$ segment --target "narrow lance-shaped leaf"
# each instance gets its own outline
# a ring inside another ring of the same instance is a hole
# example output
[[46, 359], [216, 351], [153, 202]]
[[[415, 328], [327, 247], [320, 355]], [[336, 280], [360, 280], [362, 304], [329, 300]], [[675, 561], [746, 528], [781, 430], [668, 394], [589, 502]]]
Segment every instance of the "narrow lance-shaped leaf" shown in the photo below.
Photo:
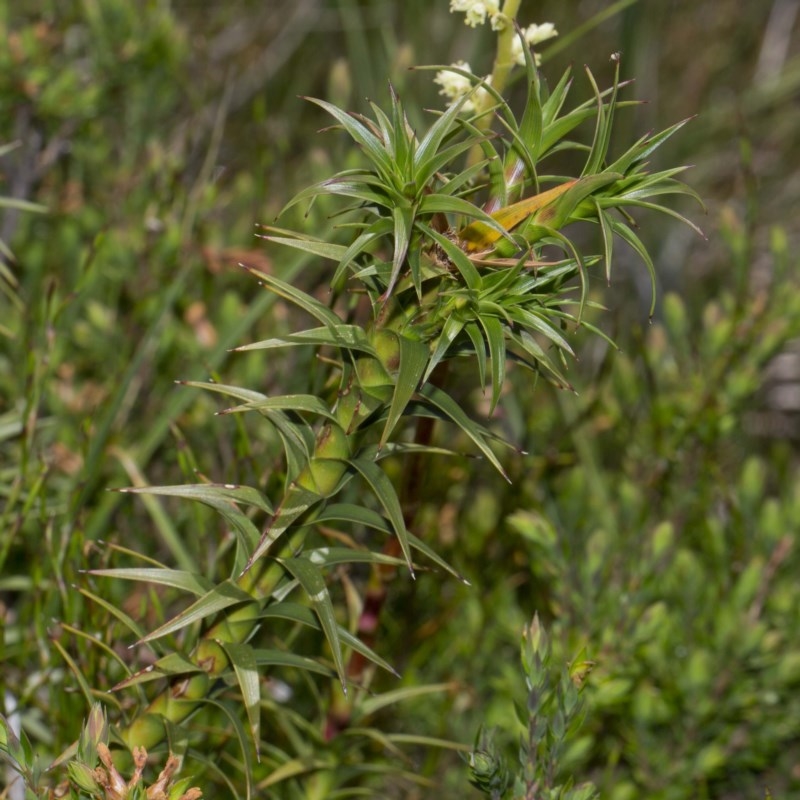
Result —
[[598, 173], [601, 169], [608, 149], [616, 104], [616, 96], [618, 91], [619, 63], [617, 59], [614, 83], [611, 98], [607, 107], [604, 105], [602, 97], [591, 70], [586, 66], [585, 70], [595, 95], [597, 103], [597, 116], [594, 139], [581, 177], [586, 177]]
[[[254, 656], [258, 667], [283, 667], [291, 669], [300, 669], [322, 675], [328, 678], [338, 678], [336, 670], [317, 660], [288, 651], [274, 648], [259, 648], [254, 650]], [[317, 626], [317, 630], [321, 630], [321, 626]]]
[[650, 210], [665, 214], [685, 224], [691, 228], [703, 238], [707, 238], [701, 228], [683, 215], [676, 211], [663, 205], [640, 200], [621, 199], [615, 206], [619, 208], [626, 206], [631, 206]]
[[260, 280], [264, 286], [282, 297], [291, 301], [312, 315], [322, 324], [331, 327], [336, 327], [344, 322], [326, 306], [305, 292], [275, 277], [261, 271], [243, 265], [250, 272]]
[[253, 742], [258, 753], [260, 738], [260, 686], [258, 669], [255, 654], [251, 645], [244, 643], [225, 642], [220, 642], [233, 666], [245, 706]]
[[339, 635], [339, 631], [331, 598], [326, 585], [323, 573], [317, 566], [307, 559], [301, 558], [283, 558], [278, 560], [293, 577], [297, 579], [311, 601], [315, 612], [320, 622], [331, 649], [333, 659], [344, 693], [347, 694], [346, 676]]
[[351, 547], [319, 547], [311, 550], [305, 550], [299, 558], [305, 558], [320, 567], [326, 568], [342, 564], [348, 564], [365, 563], [363, 564], [402, 566], [405, 562], [401, 559], [381, 553], [368, 550], [355, 549]]
[[119, 490], [125, 492], [132, 493], [182, 497], [200, 502], [217, 510], [237, 535], [244, 553], [250, 553], [258, 542], [259, 532], [253, 521], [234, 504], [239, 503], [255, 507], [269, 514], [273, 513], [271, 506], [262, 493], [251, 487], [229, 484], [187, 484], [189, 485], [140, 487]]
[[[321, 514], [315, 518], [315, 524], [332, 524], [346, 522], [372, 528], [388, 535], [392, 535], [393, 531], [390, 525], [382, 515], [372, 510], [351, 504], [339, 503], [327, 506]], [[431, 548], [427, 544], [407, 530], [407, 536], [410, 546], [445, 571], [461, 582], [470, 585], [464, 576], [445, 561]]]
[[423, 233], [439, 245], [458, 271], [467, 287], [474, 290], [478, 289], [481, 284], [480, 274], [475, 266], [463, 250], [447, 237], [424, 225], [418, 224]]
[[258, 410], [256, 411], [277, 410], [309, 413], [331, 419], [335, 419], [327, 405], [315, 395], [296, 394], [294, 395], [284, 395], [251, 402], [235, 407], [227, 409], [222, 413], [231, 414], [236, 412]]
[[496, 233], [498, 239], [502, 237], [509, 238], [508, 230], [499, 222], [480, 208], [462, 197], [434, 193], [424, 195], [419, 204], [419, 214], [423, 216], [437, 213], [452, 214], [458, 214], [481, 222]]
[[315, 435], [312, 426], [306, 421], [295, 422], [289, 415], [281, 411], [263, 410], [259, 411], [274, 425], [283, 445], [286, 458], [287, 474], [287, 482], [295, 479], [311, 459], [314, 445]]
[[252, 777], [255, 773], [252, 761], [252, 749], [247, 746], [247, 734], [237, 712], [227, 704], [211, 698], [204, 698], [202, 703], [216, 709], [226, 717], [230, 726], [228, 730], [234, 731], [242, 753], [244, 764], [241, 770], [245, 779], [245, 800], [250, 800], [253, 796]]
[[625, 224], [612, 219], [610, 220], [612, 229], [637, 252], [644, 262], [650, 275], [651, 281], [651, 293], [650, 316], [652, 316], [655, 310], [656, 296], [656, 279], [657, 281], [655, 266], [649, 253], [639, 237]]
[[392, 235], [395, 229], [392, 219], [381, 217], [369, 225], [363, 233], [354, 240], [344, 253], [330, 281], [331, 287], [338, 287], [343, 279], [348, 268], [359, 256], [369, 252], [370, 247], [384, 237]]
[[395, 167], [389, 154], [379, 139], [364, 125], [351, 115], [332, 104], [316, 98], [306, 97], [306, 99], [322, 108], [337, 119], [354, 140], [361, 146], [375, 167], [388, 182], [394, 174]]
[[336, 261], [340, 260], [346, 251], [346, 247], [310, 237], [297, 235], [291, 237], [287, 236], [278, 236], [271, 234], [258, 237], [273, 242], [301, 250], [310, 254]]
[[610, 284], [611, 276], [611, 267], [613, 251], [613, 231], [609, 217], [600, 205], [595, 197], [594, 202], [596, 217], [600, 226], [603, 242], [606, 279]]
[[608, 167], [608, 171], [615, 171], [627, 173], [631, 166], [644, 160], [665, 141], [693, 118], [689, 117], [671, 126], [656, 135], [643, 137], [615, 162]]
[[118, 620], [129, 630], [140, 640], [144, 637], [145, 633], [138, 623], [118, 607], [118, 605], [110, 602], [101, 596], [91, 592], [85, 588], [79, 587], [78, 589], [79, 593], [100, 607], [108, 611], [110, 615]]
[[171, 620], [145, 636], [141, 639], [140, 643], [149, 642], [175, 632], [195, 622], [208, 618], [229, 607], [247, 602], [252, 602], [253, 598], [247, 593], [230, 580], [225, 580]]
[[[260, 619], [283, 619], [305, 625], [318, 630], [322, 629], [319, 620], [310, 609], [305, 606], [289, 601], [282, 601], [269, 604], [260, 615]], [[358, 652], [374, 664], [400, 678], [399, 673], [387, 662], [379, 656], [370, 648], [345, 628], [339, 626], [339, 639], [342, 644]], [[319, 665], [319, 671], [325, 670], [326, 674], [336, 674]], [[286, 662], [277, 661], [277, 657], [273, 663], [284, 663], [291, 665], [287, 658]], [[296, 658], [302, 658], [293, 654], [284, 654]]]
[[[384, 111], [373, 102], [369, 102], [380, 133], [379, 140], [382, 140], [382, 146], [395, 163], [400, 167], [402, 159], [403, 137], [398, 126], [398, 99], [391, 86], [392, 103], [394, 123], [390, 120]], [[370, 127], [374, 128], [372, 121], [362, 117]]]
[[446, 354], [453, 342], [460, 333], [464, 327], [465, 323], [454, 316], [449, 316], [442, 327], [441, 332], [429, 360], [426, 359], [427, 365], [423, 378], [423, 382], [427, 382], [430, 375]]
[[492, 387], [492, 394], [489, 414], [493, 413], [498, 403], [505, 379], [506, 353], [505, 340], [502, 323], [495, 317], [487, 315], [479, 315], [478, 320], [483, 328], [489, 352]]
[[386, 474], [374, 463], [365, 459], [352, 459], [349, 463], [363, 476], [384, 508], [392, 524], [410, 572], [414, 575], [413, 567], [407, 532], [399, 499], [394, 487]]
[[[365, 169], [342, 170], [335, 176], [305, 188], [292, 197], [281, 210], [279, 216], [297, 204], [306, 200], [312, 204], [318, 195], [339, 195], [361, 200], [370, 203], [384, 204], [387, 200], [386, 186], [382, 178]], [[311, 242], [314, 237], [308, 237], [304, 234], [272, 226], [263, 225], [263, 229], [274, 231], [279, 236], [285, 235], [292, 239], [305, 238]]]
[[159, 659], [153, 663], [117, 683], [111, 690], [115, 692], [127, 688], [171, 676], [196, 674], [203, 671], [201, 667], [193, 661], [180, 653], [173, 652]]
[[463, 106], [475, 90], [473, 89], [454, 103], [433, 123], [424, 136], [417, 147], [414, 156], [414, 172], [424, 172], [430, 159], [434, 158], [439, 151], [442, 143], [454, 125]]
[[477, 322], [471, 322], [465, 326], [464, 330], [472, 342], [474, 354], [476, 357], [480, 387], [484, 392], [486, 385], [486, 344]]
[[[391, 273], [388, 284], [381, 298], [384, 303], [391, 295], [397, 281], [404, 266], [409, 245], [415, 212], [415, 207], [398, 206], [392, 209], [394, 248]], [[421, 291], [419, 283], [419, 275], [414, 275], [415, 286], [419, 295]]]
[[404, 411], [410, 399], [416, 391], [428, 361], [429, 355], [428, 346], [423, 342], [413, 340], [400, 334], [397, 338], [400, 354], [399, 369], [395, 379], [395, 386], [385, 425], [380, 440], [380, 448], [385, 445]]
[[468, 417], [459, 404], [442, 390], [427, 383], [421, 390], [421, 394], [436, 408], [459, 427], [477, 446], [495, 468], [506, 480], [511, 482], [498, 459], [487, 442], [480, 425]]
[[[235, 348], [237, 352], [303, 345], [329, 346], [372, 354], [374, 352], [362, 328], [342, 323], [335, 326], [318, 327], [286, 335], [285, 337], [264, 340]], [[258, 395], [262, 400], [267, 398], [263, 395]]]
[[107, 577], [151, 583], [170, 587], [199, 596], [206, 594], [213, 588], [214, 584], [204, 576], [190, 573], [182, 570], [145, 568], [112, 568], [88, 570], [89, 574], [102, 577]]
[[316, 503], [322, 499], [319, 495], [293, 484], [290, 489], [274, 518], [262, 534], [258, 545], [246, 564], [243, 574], [249, 571], [257, 560], [262, 557], [283, 533], [287, 531], [298, 518]]
[[533, 219], [535, 224], [545, 225], [558, 229], [566, 224], [577, 207], [582, 201], [600, 189], [605, 188], [623, 177], [618, 173], [604, 172], [593, 175], [588, 175], [573, 182], [568, 191], [542, 213], [536, 215]]

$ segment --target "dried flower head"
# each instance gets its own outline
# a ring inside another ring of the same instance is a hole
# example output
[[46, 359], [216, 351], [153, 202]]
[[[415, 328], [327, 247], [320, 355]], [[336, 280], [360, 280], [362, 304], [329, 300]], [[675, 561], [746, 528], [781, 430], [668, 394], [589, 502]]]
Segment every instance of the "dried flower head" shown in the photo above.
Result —
[[[86, 775], [80, 775], [83, 780], [77, 784], [88, 791], [89, 781], [95, 785], [90, 790], [97, 800], [124, 800], [129, 797], [140, 781], [147, 761], [147, 754], [145, 748], [139, 747], [133, 748], [134, 771], [130, 781], [126, 782], [114, 765], [109, 748], [102, 742], [98, 742], [97, 751], [103, 766], [97, 768]], [[156, 782], [146, 789], [145, 794], [147, 800], [168, 800], [174, 793], [169, 791], [173, 788], [172, 779], [180, 765], [180, 760], [171, 754]], [[191, 788], [181, 794], [178, 800], [200, 800], [202, 793], [199, 788]], [[70, 776], [75, 780], [77, 773]]]

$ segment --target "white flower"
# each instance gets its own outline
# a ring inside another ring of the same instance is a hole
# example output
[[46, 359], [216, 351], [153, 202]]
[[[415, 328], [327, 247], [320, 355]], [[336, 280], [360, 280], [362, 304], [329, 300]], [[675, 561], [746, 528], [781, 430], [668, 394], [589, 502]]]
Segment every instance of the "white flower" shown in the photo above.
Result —
[[[469, 78], [449, 70], [442, 70], [437, 72], [433, 82], [438, 84], [442, 87], [438, 93], [447, 97], [451, 104], [459, 99], [472, 89], [472, 83]], [[458, 68], [467, 72], [472, 72], [470, 65], [467, 62], [459, 61], [452, 64], [453, 67]]]
[[[433, 81], [442, 87], [439, 93], [448, 99], [448, 105], [452, 105], [457, 102], [473, 88], [473, 81], [463, 75], [447, 70], [440, 70]], [[472, 112], [483, 106], [487, 99], [488, 92], [482, 87], [476, 90], [473, 96], [463, 104], [462, 110], [466, 112]], [[471, 66], [466, 62], [460, 61], [453, 64], [452, 66], [471, 73]], [[490, 76], [485, 79], [485, 83], [490, 83]]]
[[540, 25], [532, 24], [523, 31], [525, 39], [530, 45], [536, 45], [559, 35], [553, 23], [546, 22]]
[[[524, 38], [528, 45], [533, 46], [550, 39], [558, 35], [557, 31], [552, 23], [544, 23], [541, 25], [532, 24], [522, 31]], [[522, 43], [517, 35], [512, 42], [512, 54], [516, 63], [520, 65], [524, 65], [525, 61]], [[535, 53], [535, 62], [537, 66], [540, 64], [541, 58], [540, 54]]]
[[492, 80], [492, 76], [488, 75], [483, 80], [483, 84], [476, 91], [472, 98], [464, 105], [471, 106], [466, 110], [471, 111], [486, 108], [493, 99], [485, 87], [487, 85], [491, 85]]
[[471, 27], [476, 27], [485, 23], [487, 16], [489, 16], [494, 27], [495, 19], [499, 16], [500, 10], [499, 8], [500, 0], [450, 0], [450, 12], [462, 12], [466, 14], [465, 23]]
[[508, 23], [508, 19], [504, 14], [497, 12], [499, 13], [492, 14], [490, 21], [491, 26], [492, 30], [497, 31], [501, 31], [505, 29]]

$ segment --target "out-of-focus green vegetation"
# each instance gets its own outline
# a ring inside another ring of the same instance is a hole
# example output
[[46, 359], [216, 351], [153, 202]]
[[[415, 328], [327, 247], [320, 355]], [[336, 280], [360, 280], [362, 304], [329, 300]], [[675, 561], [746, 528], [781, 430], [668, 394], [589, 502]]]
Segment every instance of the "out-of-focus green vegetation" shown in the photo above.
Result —
[[[569, 42], [566, 38], [611, 3], [586, 1], [523, 3], [520, 21], [554, 21], [562, 34], [544, 54], [543, 74], [554, 84], [568, 63], [588, 64], [607, 84], [610, 52], [622, 51], [624, 77], [636, 77], [635, 95], [651, 102], [619, 114], [619, 152], [643, 132], [698, 114], [656, 157], [659, 162], [696, 164], [688, 179], [707, 202], [706, 243], [676, 223], [650, 219], [642, 232], [657, 264], [660, 287], [655, 321], [646, 321], [649, 287], [621, 250], [612, 293], [597, 279], [592, 297], [615, 308], [602, 322], [622, 352], [576, 337], [580, 363], [569, 370], [577, 395], [530, 385], [528, 375], [511, 373], [498, 426], [530, 454], [513, 458], [510, 488], [474, 461], [436, 461], [414, 530], [473, 582], [467, 588], [438, 573], [392, 583], [375, 649], [403, 672], [403, 684], [382, 676], [380, 689], [447, 684], [447, 691], [376, 712], [372, 725], [471, 744], [480, 725], [498, 726], [498, 739], [513, 751], [521, 731], [510, 710], [525, 694], [517, 657], [519, 635], [536, 610], [550, 629], [554, 653], [565, 662], [581, 650], [598, 664], [586, 683], [586, 722], [566, 755], [565, 767], [595, 781], [604, 798], [719, 798], [788, 797], [800, 787], [800, 633], [798, 575], [800, 387], [797, 205], [800, 169], [796, 107], [800, 69], [795, 3], [639, 0]], [[16, 716], [46, 761], [77, 739], [91, 700], [100, 698], [122, 717], [132, 702], [124, 693], [108, 693], [114, 660], [140, 669], [150, 656], [145, 647], [128, 651], [114, 608], [151, 627], [170, 612], [171, 596], [81, 574], [81, 569], [117, 565], [125, 547], [182, 570], [213, 569], [232, 539], [219, 519], [186, 504], [136, 499], [106, 490], [135, 483], [266, 482], [275, 446], [245, 420], [213, 417], [218, 403], [173, 381], [212, 377], [267, 393], [305, 390], [308, 363], [228, 353], [237, 344], [287, 332], [294, 318], [236, 266], [241, 261], [313, 291], [327, 282], [317, 263], [263, 246], [253, 236], [300, 187], [360, 161], [338, 134], [315, 132], [330, 122], [297, 95], [314, 95], [363, 112], [367, 98], [385, 102], [389, 79], [411, 110], [442, 107], [429, 75], [407, 67], [465, 59], [481, 74], [490, 70], [491, 32], [468, 30], [442, 0], [308, 0], [222, 3], [29, 0], [0, 10], [0, 144], [20, 143], [0, 158], [0, 197], [43, 205], [46, 212], [2, 207], [0, 238], [14, 254], [0, 278], [0, 590], [5, 716]], [[458, 756], [419, 747], [403, 767], [437, 783], [435, 790], [385, 782], [380, 796], [467, 796], [467, 769]], [[355, 747], [345, 734], [332, 744], [300, 718], [275, 733], [275, 740], [309, 737], [309, 758], [378, 759], [385, 743]], [[310, 210], [292, 209], [289, 221], [321, 236], [334, 223], [322, 201]], [[212, 728], [207, 758], [232, 737]], [[228, 761], [202, 779], [224, 785]], [[591, 95], [577, 68], [575, 93]], [[278, 699], [266, 718], [281, 719]], [[349, 594], [339, 592], [343, 620]]]

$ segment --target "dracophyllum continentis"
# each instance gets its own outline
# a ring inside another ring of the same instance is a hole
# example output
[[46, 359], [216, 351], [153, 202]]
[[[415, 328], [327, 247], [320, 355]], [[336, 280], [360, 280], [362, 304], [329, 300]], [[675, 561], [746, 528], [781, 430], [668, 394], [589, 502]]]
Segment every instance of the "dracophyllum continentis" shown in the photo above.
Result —
[[[414, 432], [433, 423], [452, 426], [461, 440], [505, 475], [495, 436], [448, 392], [445, 366], [453, 359], [473, 364], [475, 384], [490, 393], [490, 409], [497, 407], [510, 361], [565, 387], [563, 365], [572, 352], [568, 334], [582, 319], [589, 298], [588, 273], [597, 270], [610, 280], [617, 239], [633, 247], [654, 277], [655, 265], [634, 229], [632, 214], [641, 208], [679, 215], [660, 203], [667, 194], [695, 194], [676, 178], [684, 167], [648, 172], [648, 158], [683, 122], [622, 149], [612, 138], [615, 115], [631, 101], [621, 101], [618, 74], [610, 88], [601, 92], [587, 70], [594, 97], [567, 110], [570, 75], [566, 73], [549, 92], [528, 49], [524, 49], [528, 99], [518, 115], [492, 86], [463, 74], [490, 98], [488, 110], [499, 125], [493, 136], [480, 124], [488, 109], [468, 111], [469, 91], [418, 134], [408, 123], [400, 98], [394, 96], [387, 112], [373, 104], [371, 117], [352, 114], [322, 100], [314, 100], [361, 149], [365, 165], [339, 173], [299, 193], [289, 206], [325, 195], [343, 199], [349, 219], [335, 243], [308, 233], [269, 227], [263, 237], [274, 244], [294, 248], [330, 267], [331, 303], [326, 303], [270, 274], [251, 269], [264, 288], [305, 311], [312, 323], [303, 330], [241, 347], [242, 352], [314, 347], [322, 355], [317, 368], [327, 371], [319, 393], [270, 396], [245, 388], [215, 384], [201, 385], [236, 401], [226, 413], [257, 413], [276, 431], [284, 449], [284, 472], [278, 497], [250, 487], [213, 485], [155, 487], [137, 491], [188, 497], [218, 509], [237, 538], [236, 552], [223, 582], [168, 569], [104, 570], [96, 573], [165, 584], [194, 596], [183, 612], [142, 638], [149, 643], [180, 632], [187, 644], [183, 653], [170, 653], [120, 684], [121, 688], [162, 678], [165, 686], [119, 733], [126, 744], [152, 747], [174, 726], [222, 692], [239, 691], [253, 740], [260, 741], [261, 676], [284, 665], [332, 672], [346, 688], [355, 681], [346, 652], [390, 669], [375, 651], [340, 624], [327, 584], [331, 569], [346, 562], [366, 562], [378, 570], [431, 562], [455, 574], [412, 530], [405, 497], [384, 468], [388, 454], [417, 460], [442, 449]], [[328, 641], [331, 662], [306, 662], [261, 638], [275, 619], [318, 629]], [[548, 175], [549, 156], [570, 149], [585, 155], [578, 175]], [[599, 230], [597, 254], [580, 252], [568, 226], [587, 221]], [[317, 530], [348, 531], [335, 546], [322, 545]], [[593, 132], [588, 146], [570, 139], [582, 124]], [[348, 547], [346, 543], [388, 540], [396, 547]]]

